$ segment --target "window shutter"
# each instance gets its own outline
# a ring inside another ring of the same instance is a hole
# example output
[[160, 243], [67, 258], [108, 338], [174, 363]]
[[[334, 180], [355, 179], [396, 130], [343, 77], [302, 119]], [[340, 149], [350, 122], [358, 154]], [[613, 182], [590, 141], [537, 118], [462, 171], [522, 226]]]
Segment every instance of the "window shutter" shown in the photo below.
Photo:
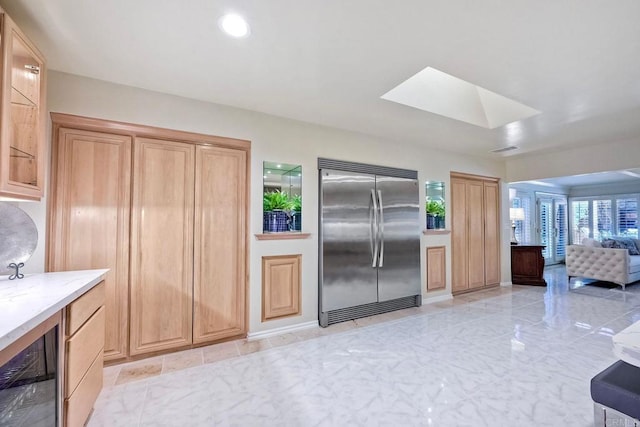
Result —
[[637, 198], [621, 198], [616, 200], [617, 235], [638, 238], [638, 212], [637, 208], [638, 202]]
[[592, 200], [593, 218], [592, 217], [593, 234], [593, 238], [597, 240], [601, 240], [609, 237], [613, 235], [612, 212], [612, 199], [607, 199], [603, 200]]

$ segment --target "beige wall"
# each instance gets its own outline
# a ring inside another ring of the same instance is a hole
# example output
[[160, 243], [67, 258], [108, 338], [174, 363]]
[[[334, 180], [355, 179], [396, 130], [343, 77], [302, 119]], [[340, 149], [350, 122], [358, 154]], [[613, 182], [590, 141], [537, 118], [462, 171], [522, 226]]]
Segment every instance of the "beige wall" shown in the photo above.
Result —
[[640, 135], [634, 139], [621, 142], [606, 142], [600, 145], [586, 146], [563, 150], [559, 150], [542, 154], [534, 154], [506, 160], [507, 177], [507, 181], [512, 182], [569, 176], [599, 172], [613, 171], [640, 167]]
[[[254, 112], [152, 92], [56, 72], [49, 72], [48, 106], [50, 111], [129, 122], [188, 131], [250, 140], [252, 142], [250, 236], [250, 333], [317, 320], [317, 226], [318, 196], [317, 157], [324, 157], [418, 170], [419, 181], [444, 180], [449, 195], [449, 171], [456, 171], [505, 178], [504, 162], [458, 155], [417, 146], [404, 145], [359, 134], [276, 117]], [[262, 232], [262, 161], [274, 161], [303, 165], [303, 231], [311, 233], [311, 238], [304, 240], [276, 241], [257, 241], [253, 234]], [[261, 257], [265, 255], [287, 254], [299, 253], [303, 256], [302, 277], [303, 281], [302, 316], [261, 323]], [[44, 271], [45, 202], [37, 203], [19, 203], [36, 219], [41, 237], [38, 249], [28, 266], [31, 272]], [[509, 282], [509, 225], [507, 220], [503, 227], [502, 282]], [[424, 246], [446, 244], [450, 280], [450, 236], [422, 236], [422, 258], [424, 263]], [[450, 282], [447, 290], [425, 296], [438, 296], [450, 293]], [[503, 212], [508, 208], [503, 190]], [[425, 213], [421, 212], [421, 222], [425, 223]], [[424, 199], [423, 184], [420, 196]]]

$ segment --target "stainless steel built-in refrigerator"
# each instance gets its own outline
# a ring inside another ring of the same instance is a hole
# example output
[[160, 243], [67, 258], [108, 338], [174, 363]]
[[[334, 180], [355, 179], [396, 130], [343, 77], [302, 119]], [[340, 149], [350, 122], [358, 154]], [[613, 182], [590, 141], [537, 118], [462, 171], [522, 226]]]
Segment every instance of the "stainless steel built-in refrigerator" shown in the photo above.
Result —
[[417, 172], [413, 171], [325, 159], [318, 159], [318, 165], [320, 177], [319, 296], [319, 321], [321, 326], [413, 306], [421, 305], [419, 198]]

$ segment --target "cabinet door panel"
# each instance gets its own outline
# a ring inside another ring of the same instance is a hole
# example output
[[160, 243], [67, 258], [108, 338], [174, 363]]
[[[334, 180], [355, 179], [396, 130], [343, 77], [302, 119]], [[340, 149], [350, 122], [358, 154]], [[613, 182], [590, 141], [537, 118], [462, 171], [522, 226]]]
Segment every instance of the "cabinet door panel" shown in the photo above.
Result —
[[445, 246], [439, 246], [435, 247], [426, 247], [426, 264], [427, 270], [426, 274], [427, 280], [427, 291], [442, 289], [446, 289], [446, 250]]
[[130, 353], [133, 355], [183, 346], [192, 343], [193, 212], [194, 182], [194, 146], [181, 143], [141, 138], [136, 138], [134, 160], [131, 253], [131, 310]]
[[484, 182], [484, 202], [485, 224], [484, 242], [485, 244], [485, 279], [486, 285], [500, 284], [500, 226], [499, 203], [499, 189], [497, 183]]
[[196, 161], [194, 251], [194, 327], [193, 336], [194, 344], [246, 333], [245, 316], [245, 248], [246, 236], [245, 232], [247, 188], [246, 177], [246, 152], [222, 148], [198, 146], [196, 150]]
[[468, 227], [468, 272], [469, 288], [475, 288], [484, 286], [485, 282], [484, 269], [484, 224], [483, 199], [484, 189], [482, 181], [469, 181], [467, 185], [467, 205]]
[[290, 316], [301, 315], [301, 306], [300, 302], [301, 294], [301, 261], [302, 255], [296, 254], [297, 255], [266, 256], [262, 258], [262, 321]]
[[58, 146], [54, 148], [52, 163], [52, 195], [48, 271], [58, 271], [109, 268], [105, 278], [105, 361], [126, 357], [128, 344], [129, 240], [131, 149], [131, 137], [61, 128], [58, 135]]
[[468, 252], [467, 241], [468, 237], [467, 230], [467, 210], [466, 185], [465, 181], [456, 179], [451, 179], [452, 218], [452, 291], [454, 292], [468, 289], [469, 285], [468, 278]]

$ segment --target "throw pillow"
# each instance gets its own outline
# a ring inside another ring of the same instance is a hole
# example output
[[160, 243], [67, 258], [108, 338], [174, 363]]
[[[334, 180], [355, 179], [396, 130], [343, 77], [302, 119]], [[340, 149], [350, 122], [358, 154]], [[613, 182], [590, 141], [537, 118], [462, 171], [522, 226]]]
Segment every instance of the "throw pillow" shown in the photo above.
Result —
[[629, 238], [620, 238], [618, 240], [623, 247], [629, 250], [629, 255], [640, 255], [640, 252], [633, 239]]
[[636, 246], [634, 241], [629, 238], [613, 238], [609, 239], [604, 239], [601, 245], [606, 248], [611, 248], [626, 249], [629, 251], [629, 255], [640, 255], [640, 252]]

